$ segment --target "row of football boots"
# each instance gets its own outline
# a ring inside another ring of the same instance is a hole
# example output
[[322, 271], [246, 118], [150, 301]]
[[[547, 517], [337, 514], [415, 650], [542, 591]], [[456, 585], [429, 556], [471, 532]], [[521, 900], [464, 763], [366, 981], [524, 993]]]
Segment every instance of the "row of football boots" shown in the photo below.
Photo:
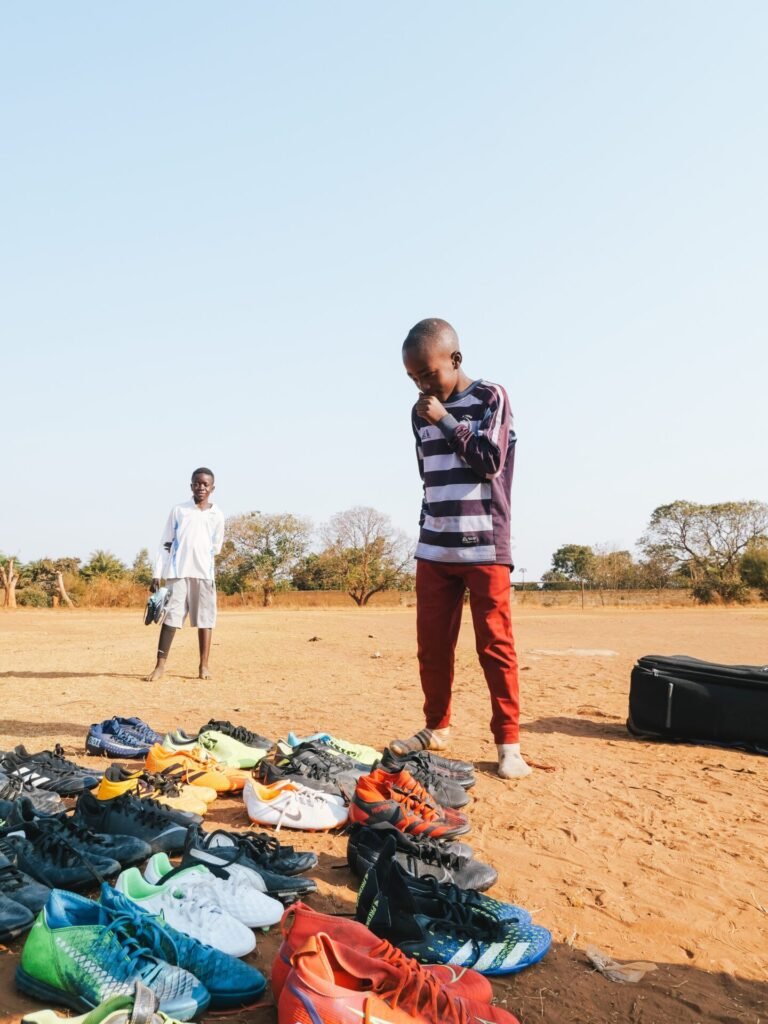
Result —
[[262, 974], [253, 966], [179, 930], [105, 882], [101, 885], [98, 902], [62, 889], [52, 889], [25, 942], [16, 973], [16, 987], [48, 1005], [64, 1005], [81, 1013], [91, 1011], [111, 995], [130, 996], [137, 980], [151, 990], [161, 1012], [176, 1020], [189, 1020], [209, 1007], [214, 1010], [225, 1010], [251, 1004], [263, 993], [266, 983]]
[[494, 899], [476, 890], [437, 880], [434, 876], [415, 877], [397, 860], [395, 838], [389, 836], [377, 859], [364, 875], [357, 899], [356, 917], [381, 938], [387, 940], [407, 954], [423, 963], [468, 967], [490, 976], [516, 973], [540, 960], [551, 946], [551, 935], [547, 929], [533, 923], [529, 912], [521, 907]]
[[257, 777], [246, 784], [243, 795], [246, 812], [252, 822], [280, 829], [284, 826], [300, 830], [322, 831], [339, 828], [347, 824], [349, 799], [359, 776], [369, 771], [369, 765], [355, 759], [352, 755], [370, 760], [381, 756], [372, 748], [344, 742], [324, 733], [302, 739], [289, 732], [288, 740], [281, 740], [274, 744], [268, 756], [262, 758], [255, 773]]
[[[113, 888], [104, 882], [99, 905], [60, 888], [39, 887], [34, 911], [40, 911], [24, 949], [17, 979], [19, 987], [28, 994], [83, 1010], [96, 1006], [111, 991], [127, 991], [128, 980], [115, 953], [115, 937], [143, 980], [156, 989], [163, 1012], [184, 1020], [204, 1008], [210, 995], [212, 1008], [248, 1004], [260, 995], [265, 981], [254, 968], [232, 965], [255, 948], [254, 928], [267, 928], [280, 920], [285, 905], [316, 892], [316, 882], [301, 876], [317, 864], [317, 855], [281, 845], [274, 837], [251, 832], [204, 831], [190, 827], [180, 861], [175, 867], [163, 851], [151, 855], [142, 875], [136, 865], [121, 871]], [[209, 992], [190, 991], [188, 981], [154, 963], [159, 958], [197, 975]], [[126, 913], [134, 919], [136, 942], [126, 944]], [[144, 964], [136, 943], [155, 961]]]
[[[204, 833], [200, 830], [201, 816], [163, 804], [148, 796], [138, 797], [133, 789], [104, 800], [88, 792], [81, 793], [72, 814], [42, 815], [26, 800], [10, 803], [0, 801], [0, 827], [20, 849], [21, 867], [28, 863], [34, 868], [29, 872], [45, 884], [67, 888], [87, 885], [95, 878], [110, 877], [119, 870], [139, 863], [157, 853], [204, 857], [213, 855], [189, 853], [190, 846], [203, 846], [205, 840], [219, 846], [231, 845], [226, 832]], [[297, 899], [316, 889], [315, 883], [308, 879], [295, 880], [288, 876], [307, 870], [317, 862], [312, 854], [298, 854], [268, 837], [246, 833], [244, 855], [248, 862], [259, 862], [265, 891], [282, 900]]]
[[112, 765], [105, 772], [96, 794], [101, 799], [107, 799], [134, 789], [140, 797], [148, 796], [169, 806], [203, 815], [218, 795], [241, 791], [249, 776], [247, 772], [220, 762], [201, 747], [189, 743], [186, 749], [173, 750], [159, 741], [150, 747], [145, 758], [145, 768], [137, 770], [126, 766]]
[[165, 853], [153, 854], [142, 873], [135, 867], [122, 872], [115, 887], [149, 913], [160, 914], [175, 927], [232, 955], [245, 956], [256, 947], [252, 929], [266, 929], [279, 921], [284, 905], [305, 897], [318, 890], [315, 881], [302, 874], [318, 862], [315, 854], [297, 854], [290, 848], [265, 849], [268, 837], [251, 834], [190, 830], [180, 862], [174, 866]]
[[519, 1024], [512, 1013], [491, 1003], [493, 992], [487, 979], [472, 969], [456, 969], [450, 965], [422, 965], [361, 923], [345, 918], [317, 913], [302, 903], [288, 909], [283, 919], [283, 941], [274, 960], [270, 981], [278, 1012], [278, 1024], [292, 1024], [300, 1020], [339, 1024], [357, 1024], [361, 1021], [394, 1021], [418, 1024]]
[[[99, 904], [67, 893], [53, 892], [23, 952], [17, 975], [18, 987], [36, 997], [95, 1013], [76, 1024], [108, 1024], [110, 1012], [131, 1007], [133, 1024], [166, 1024], [168, 1016], [185, 1021], [205, 1009], [230, 1009], [254, 1002], [266, 988], [264, 978], [256, 969], [188, 937], [139, 910], [117, 892], [104, 885]], [[358, 1024], [360, 1020], [396, 1020], [418, 1024], [518, 1024], [510, 1011], [491, 1004], [493, 992], [486, 978], [471, 968], [456, 969], [453, 964], [422, 964], [359, 922], [315, 912], [300, 902], [287, 910], [282, 921], [283, 940], [274, 961], [270, 979], [280, 1024], [292, 1024], [297, 1020]], [[59, 1019], [50, 1010], [24, 1017], [25, 1024], [58, 1024]], [[136, 981], [150, 990], [137, 1005]], [[102, 1001], [107, 994], [120, 1003]]]
[[[352, 820], [349, 805], [354, 806], [361, 781], [366, 778], [374, 784], [383, 783], [412, 795], [415, 786], [421, 800], [429, 800], [434, 808], [446, 806], [448, 815], [455, 823], [459, 821], [468, 829], [464, 816], [454, 816], [454, 809], [465, 805], [470, 800], [466, 790], [474, 784], [472, 766], [464, 762], [451, 761], [426, 753], [397, 757], [388, 750], [381, 754], [376, 750], [321, 734], [300, 739], [290, 733], [288, 742], [278, 741], [269, 757], [262, 759], [257, 770], [258, 780], [247, 783], [243, 795], [249, 819], [262, 825], [317, 830], [337, 828]], [[354, 755], [366, 758], [367, 763], [357, 760]], [[406, 765], [413, 771], [415, 777], [405, 770]]]
[[212, 759], [235, 768], [253, 768], [273, 745], [273, 741], [229, 721], [211, 719], [195, 733], [187, 733], [182, 728], [163, 735], [139, 718], [115, 716], [90, 726], [86, 742], [87, 753], [118, 758], [146, 758], [151, 748], [158, 744], [168, 751], [192, 755], [197, 760]]
[[[30, 924], [28, 915], [12, 901], [35, 911], [46, 892], [39, 887], [82, 888], [118, 873], [122, 869], [142, 862], [156, 853], [179, 853], [185, 851], [190, 831], [202, 821], [202, 816], [162, 804], [147, 796], [140, 798], [133, 789], [104, 800], [86, 790], [80, 794], [73, 810], [51, 814], [42, 812], [27, 798], [10, 801], [0, 800], [0, 895], [4, 896], [0, 921], [0, 934], [10, 937]], [[256, 857], [256, 846], [260, 844], [259, 858], [270, 875], [270, 887], [280, 895], [291, 894], [296, 898], [315, 886], [309, 880], [299, 886], [284, 881], [281, 873], [275, 870], [277, 864], [289, 863], [286, 873], [291, 873], [299, 855], [290, 850], [290, 857], [269, 837], [249, 836], [252, 852]], [[27, 891], [19, 872], [35, 882], [32, 904], [29, 899], [19, 899], [20, 894]], [[305, 855], [303, 871], [316, 861]]]
[[63, 810], [52, 814], [42, 812], [26, 797], [12, 801], [0, 800], [0, 934], [7, 939], [31, 926], [33, 914], [39, 910], [50, 888], [82, 889], [97, 883], [149, 858], [157, 852], [177, 852], [183, 850], [190, 825], [202, 819], [163, 806], [150, 799], [140, 800], [130, 793], [107, 801], [100, 801], [88, 791], [82, 791], [72, 811]]
[[466, 762], [452, 760], [427, 752], [397, 756], [388, 748], [382, 753], [370, 747], [319, 733], [301, 739], [290, 732], [287, 741], [278, 741], [270, 755], [260, 762], [257, 775], [264, 784], [287, 780], [300, 782], [311, 788], [341, 796], [350, 803], [359, 778], [377, 767], [392, 774], [406, 769], [422, 784], [441, 805], [456, 809], [464, 806], [470, 801], [467, 791], [475, 782], [473, 766]]
[[[118, 942], [125, 946], [126, 913], [138, 927], [135, 938], [143, 941], [144, 950], [196, 974], [215, 998], [211, 1006], [240, 1005], [254, 1000], [264, 987], [263, 978], [251, 968], [244, 971], [232, 966], [232, 959], [248, 955], [255, 947], [254, 928], [267, 928], [279, 922], [286, 904], [317, 891], [313, 880], [299, 876], [317, 864], [317, 856], [280, 845], [274, 838], [253, 833], [205, 832], [190, 828], [180, 863], [174, 866], [164, 852], [152, 854], [142, 875], [135, 866], [121, 872], [113, 888], [103, 883], [99, 905], [62, 889], [44, 890], [41, 910], [23, 952], [16, 982], [22, 990], [43, 999], [62, 1002], [77, 1009], [88, 1009], [105, 996], [104, 976], [111, 976], [113, 991], [121, 975], [121, 964], [113, 962], [114, 935], [105, 933], [104, 926], [115, 924]], [[178, 1002], [179, 973], [148, 970], [142, 974], [137, 963], [137, 973], [149, 985], [162, 981], [157, 991], [163, 1011], [184, 1020], [205, 1007], [205, 993], [197, 993], [191, 1002], [188, 981], [183, 1000]], [[163, 932], [172, 938], [171, 946], [161, 940]], [[126, 952], [130, 958], [136, 951], [129, 944]], [[88, 961], [92, 972], [79, 970]], [[104, 907], [119, 921], [112, 922]], [[176, 951], [174, 958], [167, 955], [169, 948]]]

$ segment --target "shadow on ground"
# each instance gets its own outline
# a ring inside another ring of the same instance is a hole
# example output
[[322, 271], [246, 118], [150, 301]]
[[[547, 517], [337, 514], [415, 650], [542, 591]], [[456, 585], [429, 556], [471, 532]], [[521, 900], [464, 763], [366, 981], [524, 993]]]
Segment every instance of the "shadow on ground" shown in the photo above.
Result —
[[[0, 719], [0, 736], [9, 736], [14, 738], [13, 746], [22, 741], [18, 737], [23, 737], [27, 742], [30, 737], [41, 736], [50, 736], [53, 727], [55, 728], [57, 735], [75, 736], [82, 741], [84, 727], [82, 723], [58, 722], [53, 726], [50, 721], [46, 722], [32, 722], [9, 719]], [[79, 749], [83, 750], [82, 743]]]
[[143, 679], [143, 674], [129, 673], [101, 672], [97, 673], [91, 672], [72, 672], [52, 671], [48, 672], [32, 671], [10, 671], [0, 672], [0, 678], [17, 679], [73, 679], [100, 678]]
[[595, 738], [630, 741], [634, 743], [643, 742], [632, 736], [628, 731], [624, 722], [597, 720], [586, 717], [551, 716], [538, 719], [524, 724], [521, 728], [522, 734], [552, 734], [557, 733], [582, 738]]

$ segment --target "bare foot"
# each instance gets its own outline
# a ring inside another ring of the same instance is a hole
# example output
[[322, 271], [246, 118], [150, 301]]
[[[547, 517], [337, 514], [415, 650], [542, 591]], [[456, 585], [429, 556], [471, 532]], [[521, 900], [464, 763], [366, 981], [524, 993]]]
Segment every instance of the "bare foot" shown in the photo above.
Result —
[[199, 668], [199, 679], [211, 679], [212, 675], [208, 667], [201, 665]]
[[165, 670], [165, 666], [158, 664], [154, 669], [151, 674], [145, 677], [145, 681], [150, 681], [148, 682], [156, 681], [162, 678], [164, 674]]

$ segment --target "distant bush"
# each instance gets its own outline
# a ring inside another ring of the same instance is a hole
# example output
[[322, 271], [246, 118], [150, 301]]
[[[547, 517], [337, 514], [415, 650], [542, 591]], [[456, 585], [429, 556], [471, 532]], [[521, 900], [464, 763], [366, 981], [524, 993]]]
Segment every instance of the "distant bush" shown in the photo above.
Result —
[[129, 578], [111, 579], [105, 576], [100, 576], [92, 579], [88, 582], [79, 598], [78, 604], [83, 607], [126, 608], [143, 606], [147, 600], [148, 594], [147, 589], [136, 583]]
[[51, 602], [50, 596], [43, 587], [35, 584], [31, 584], [17, 592], [16, 598], [18, 606], [41, 608], [50, 606]]

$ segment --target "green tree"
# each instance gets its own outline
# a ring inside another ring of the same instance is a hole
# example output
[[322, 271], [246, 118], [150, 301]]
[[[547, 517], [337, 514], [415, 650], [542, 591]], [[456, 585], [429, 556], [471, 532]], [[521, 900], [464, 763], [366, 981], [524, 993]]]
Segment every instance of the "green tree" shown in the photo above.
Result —
[[635, 586], [637, 581], [637, 567], [630, 552], [625, 550], [596, 549], [594, 553], [593, 559], [589, 569], [589, 582], [602, 590], [626, 589]]
[[34, 587], [47, 595], [49, 604], [59, 601], [69, 607], [74, 607], [71, 592], [77, 591], [82, 586], [78, 574], [81, 559], [68, 557], [57, 559], [46, 558], [30, 563], [27, 567], [27, 577]]
[[265, 608], [271, 604], [275, 592], [287, 584], [298, 561], [305, 555], [311, 531], [309, 521], [287, 513], [267, 514], [253, 512], [229, 518], [226, 523], [225, 543], [217, 560], [219, 582], [224, 592], [239, 593], [260, 589]]
[[645, 548], [644, 556], [637, 565], [638, 585], [644, 588], [653, 589], [659, 592], [667, 587], [688, 585], [688, 581], [679, 575], [677, 559], [665, 548], [655, 545], [650, 545]]
[[708, 505], [679, 500], [653, 510], [648, 528], [639, 543], [645, 553], [662, 553], [671, 560], [676, 573], [690, 580], [693, 595], [700, 603], [708, 603], [718, 598], [725, 603], [744, 600], [747, 590], [741, 571], [742, 558], [748, 548], [768, 536], [768, 505], [759, 501], [731, 502]]
[[92, 553], [88, 562], [80, 570], [83, 577], [87, 580], [92, 580], [97, 577], [105, 577], [109, 579], [123, 579], [128, 573], [128, 569], [120, 559], [112, 553], [101, 549], [98, 549]]
[[558, 571], [552, 570], [548, 570], [542, 574], [541, 581], [543, 590], [556, 590], [560, 591], [567, 590], [576, 590], [578, 585], [569, 577]]
[[337, 588], [345, 590], [359, 607], [366, 605], [374, 594], [387, 589], [401, 589], [412, 580], [413, 544], [405, 534], [393, 527], [388, 516], [370, 507], [358, 506], [336, 514], [322, 530], [326, 548], [321, 554], [326, 560], [332, 576], [337, 582]]
[[768, 544], [764, 541], [756, 541], [747, 548], [741, 560], [740, 571], [742, 579], [747, 586], [757, 589], [762, 600], [768, 601]]
[[338, 589], [337, 567], [333, 558], [327, 552], [317, 553], [313, 552], [306, 555], [296, 563], [292, 573], [291, 584], [294, 589], [301, 591], [330, 590]]
[[583, 584], [590, 580], [590, 574], [594, 566], [595, 554], [592, 548], [584, 545], [566, 544], [557, 549], [552, 556], [552, 571], [559, 574], [567, 579]]
[[146, 547], [139, 550], [133, 561], [131, 569], [131, 575], [134, 581], [142, 586], [150, 587], [153, 577], [153, 566], [150, 560], [148, 550]]

